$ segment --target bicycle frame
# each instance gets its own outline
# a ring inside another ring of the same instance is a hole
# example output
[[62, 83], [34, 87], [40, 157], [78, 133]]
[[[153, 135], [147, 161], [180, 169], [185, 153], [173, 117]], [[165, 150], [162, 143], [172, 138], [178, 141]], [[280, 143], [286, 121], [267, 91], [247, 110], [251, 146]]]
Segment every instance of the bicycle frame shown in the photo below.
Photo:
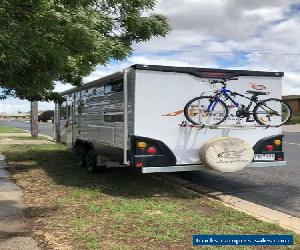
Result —
[[226, 86], [223, 86], [221, 90], [217, 92], [215, 96], [214, 97], [214, 101], [210, 103], [210, 104], [208, 107], [208, 111], [214, 111], [214, 110], [216, 106], [219, 102], [220, 100], [220, 96], [224, 96], [227, 100], [228, 98], [238, 109], [240, 106], [240, 104], [233, 99], [230, 95], [231, 94], [237, 96], [237, 95], [247, 99], [251, 101], [250, 102], [247, 108], [248, 109], [252, 106], [253, 102], [257, 103], [257, 100], [253, 98], [249, 98], [249, 97], [243, 95], [236, 92], [232, 92], [232, 91], [226, 88]]

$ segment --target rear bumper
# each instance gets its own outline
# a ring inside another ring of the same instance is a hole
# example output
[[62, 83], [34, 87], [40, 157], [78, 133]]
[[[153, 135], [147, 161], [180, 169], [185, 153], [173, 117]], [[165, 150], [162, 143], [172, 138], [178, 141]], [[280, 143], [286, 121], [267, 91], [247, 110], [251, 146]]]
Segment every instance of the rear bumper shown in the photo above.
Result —
[[142, 168], [142, 173], [163, 173], [178, 172], [195, 171], [203, 169], [203, 166], [201, 165], [178, 165], [176, 166], [158, 167], [146, 167]]
[[287, 165], [286, 161], [276, 161], [272, 162], [253, 162], [247, 167], [285, 167]]
[[[146, 167], [142, 168], [142, 173], [163, 173], [178, 172], [197, 171], [202, 170], [204, 169], [203, 165], [178, 165], [176, 166], [156, 167]], [[253, 162], [247, 167], [258, 167], [256, 168], [263, 167], [283, 167], [287, 166], [286, 161], [275, 161], [273, 162]]]

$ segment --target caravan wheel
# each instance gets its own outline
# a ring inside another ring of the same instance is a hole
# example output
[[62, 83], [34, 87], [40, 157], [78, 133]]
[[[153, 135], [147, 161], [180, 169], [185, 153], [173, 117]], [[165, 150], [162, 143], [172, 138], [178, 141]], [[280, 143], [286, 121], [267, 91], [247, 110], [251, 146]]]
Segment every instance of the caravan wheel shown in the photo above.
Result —
[[86, 165], [86, 169], [90, 172], [95, 172], [97, 167], [97, 161], [96, 154], [91, 150], [87, 152], [86, 157], [86, 162], [85, 160]]
[[83, 168], [86, 168], [86, 154], [83, 154], [79, 155], [79, 166]]

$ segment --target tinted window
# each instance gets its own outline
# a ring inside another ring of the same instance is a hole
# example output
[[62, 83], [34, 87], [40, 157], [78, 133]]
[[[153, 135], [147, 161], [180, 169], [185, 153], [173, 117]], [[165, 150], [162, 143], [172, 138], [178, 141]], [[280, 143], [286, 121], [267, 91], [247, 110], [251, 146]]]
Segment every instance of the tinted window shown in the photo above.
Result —
[[115, 92], [122, 92], [123, 90], [123, 82], [117, 82], [113, 84], [112, 87], [112, 91]]
[[106, 84], [104, 90], [105, 94], [109, 94], [112, 93], [112, 85], [111, 84], [107, 84], [107, 86]]
[[64, 120], [62, 119], [66, 120], [68, 116], [68, 113], [67, 102], [63, 102], [60, 107], [60, 119]]
[[124, 116], [122, 112], [105, 112], [104, 115], [104, 121], [107, 122], [123, 122], [124, 120]]
[[122, 92], [124, 87], [123, 85], [123, 81], [115, 81], [117, 82], [110, 83], [105, 85], [105, 94], [115, 93], [118, 92]]

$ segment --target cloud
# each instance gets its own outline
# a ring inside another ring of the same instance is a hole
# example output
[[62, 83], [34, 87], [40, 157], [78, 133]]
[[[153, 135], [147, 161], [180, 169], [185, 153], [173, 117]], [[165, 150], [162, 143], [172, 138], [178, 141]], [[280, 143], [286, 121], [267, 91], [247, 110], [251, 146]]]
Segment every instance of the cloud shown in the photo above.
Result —
[[[175, 0], [171, 1], [160, 0], [157, 11], [168, 16], [171, 22], [173, 29], [166, 39], [156, 38], [145, 44], [141, 44], [136, 46], [140, 51], [144, 49], [148, 52], [152, 50], [171, 50], [174, 54], [171, 59], [177, 62], [204, 67], [209, 66], [219, 68], [225, 68], [274, 71], [285, 71], [287, 76], [283, 79], [284, 93], [289, 94], [300, 93], [300, 87], [298, 79], [300, 78], [300, 45], [299, 41], [300, 35], [299, 1], [289, 0], [249, 1], [231, 0], [205, 0], [201, 1], [191, 0]], [[162, 55], [146, 57], [146, 63], [166, 61], [166, 57]]]
[[[124, 63], [114, 64], [112, 68], [119, 69], [135, 63], [146, 64], [156, 64], [176, 66], [188, 66], [222, 68], [243, 69], [269, 71], [283, 71], [287, 74], [283, 80], [284, 94], [300, 93], [299, 83], [300, 75], [300, 62], [298, 58], [300, 54], [300, 31], [299, 4], [297, 0], [271, 0], [267, 1], [255, 0], [250, 1], [230, 0], [160, 0], [155, 11], [166, 15], [171, 22], [172, 32], [165, 38], [155, 38], [146, 43], [135, 44], [135, 53]], [[98, 77], [113, 70], [106, 71], [98, 68]]]

